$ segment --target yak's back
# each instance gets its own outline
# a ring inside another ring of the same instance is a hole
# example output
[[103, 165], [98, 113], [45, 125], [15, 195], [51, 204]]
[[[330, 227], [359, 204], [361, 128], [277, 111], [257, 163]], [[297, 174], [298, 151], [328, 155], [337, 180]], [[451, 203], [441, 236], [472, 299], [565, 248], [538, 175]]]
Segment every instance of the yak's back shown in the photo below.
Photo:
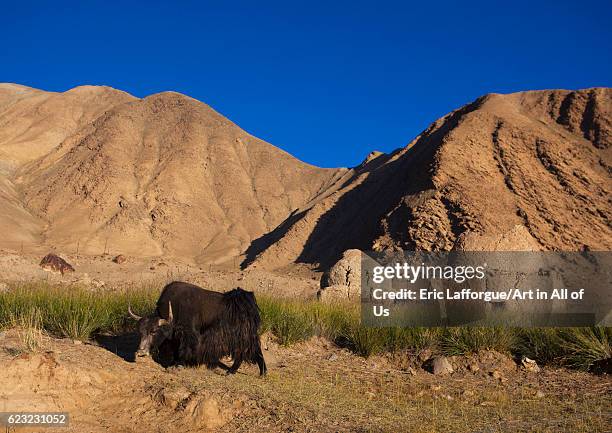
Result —
[[223, 298], [223, 294], [218, 292], [207, 290], [193, 284], [182, 282], [172, 282], [165, 286], [157, 303], [158, 314], [163, 318], [167, 319], [169, 315], [168, 307], [171, 302], [174, 320], [177, 324], [185, 326], [204, 326], [218, 315], [222, 308]]

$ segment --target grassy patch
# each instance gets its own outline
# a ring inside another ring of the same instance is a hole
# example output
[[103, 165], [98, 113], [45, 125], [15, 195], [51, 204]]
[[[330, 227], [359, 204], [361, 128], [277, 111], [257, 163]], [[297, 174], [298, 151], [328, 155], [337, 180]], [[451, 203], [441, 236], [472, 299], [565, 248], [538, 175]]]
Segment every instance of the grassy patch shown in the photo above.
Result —
[[42, 283], [26, 284], [14, 286], [10, 291], [0, 294], [0, 327], [9, 327], [22, 322], [32, 315], [32, 311], [36, 311], [39, 318], [37, 326], [49, 333], [56, 336], [84, 340], [89, 339], [94, 332], [120, 332], [128, 328], [129, 324], [126, 315], [128, 303], [131, 303], [134, 310], [144, 312], [151, 311], [158, 294], [149, 290], [128, 290], [113, 292], [92, 292], [79, 287], [53, 286]]
[[[359, 306], [325, 304], [315, 301], [295, 301], [259, 296], [258, 301], [262, 317], [262, 332], [272, 332], [282, 345], [290, 345], [317, 336], [324, 337], [363, 356], [392, 352], [416, 352], [428, 348], [449, 355], [461, 355], [488, 349], [528, 356], [543, 364], [561, 364], [588, 371], [594, 364], [612, 357], [612, 329], [604, 328], [528, 329], [469, 327], [447, 328], [368, 328], [361, 326]], [[152, 311], [159, 294], [159, 287], [142, 287], [109, 291], [90, 291], [80, 286], [56, 286], [42, 282], [13, 285], [8, 292], [0, 293], [0, 327], [19, 327], [33, 330], [25, 337], [28, 347], [36, 345], [37, 334], [44, 331], [54, 336], [85, 340], [97, 332], [119, 333], [134, 329], [134, 323], [127, 315], [128, 304], [139, 314], [144, 315]]]

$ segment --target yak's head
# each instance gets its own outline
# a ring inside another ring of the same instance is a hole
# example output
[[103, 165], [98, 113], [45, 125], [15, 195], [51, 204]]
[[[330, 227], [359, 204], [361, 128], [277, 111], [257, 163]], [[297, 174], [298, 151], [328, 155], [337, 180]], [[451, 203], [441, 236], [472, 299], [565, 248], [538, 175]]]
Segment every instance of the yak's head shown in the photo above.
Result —
[[135, 356], [140, 357], [149, 356], [151, 351], [159, 347], [160, 344], [171, 336], [173, 328], [173, 313], [171, 303], [168, 304], [168, 319], [162, 318], [155, 313], [149, 316], [143, 317], [139, 316], [132, 312], [131, 307], [128, 305], [128, 311], [131, 317], [138, 321], [138, 330], [140, 338], [139, 348]]

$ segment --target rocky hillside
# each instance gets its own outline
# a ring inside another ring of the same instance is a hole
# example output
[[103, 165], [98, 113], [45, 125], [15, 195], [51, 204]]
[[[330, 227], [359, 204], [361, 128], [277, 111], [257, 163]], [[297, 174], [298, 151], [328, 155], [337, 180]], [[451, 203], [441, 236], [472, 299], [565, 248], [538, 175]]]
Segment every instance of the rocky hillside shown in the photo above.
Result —
[[461, 234], [468, 232], [490, 236], [511, 231], [517, 224], [526, 227], [532, 239], [526, 241], [547, 250], [611, 250], [612, 243], [610, 191], [612, 168], [612, 88], [575, 91], [536, 91], [506, 95], [492, 94], [484, 96], [435, 122], [407, 146], [389, 155], [374, 154], [353, 172], [352, 178], [342, 188], [291, 218], [277, 232], [273, 243], [255, 257], [252, 262], [277, 266], [292, 260], [330, 264], [349, 248], [370, 249], [399, 248], [406, 249], [451, 250]]
[[311, 166], [248, 134], [203, 103], [176, 93], [167, 92], [140, 99], [105, 87], [80, 87], [58, 95], [14, 85], [0, 85], [0, 226], [7, 235], [0, 242], [2, 248], [52, 248], [96, 254], [106, 251], [145, 256], [169, 255], [200, 263], [226, 263], [271, 269], [297, 262], [328, 265], [349, 248], [370, 249], [398, 248], [436, 250], [451, 250], [462, 233], [494, 235], [522, 224], [541, 249], [574, 250], [612, 250], [610, 183], [612, 160], [612, 89], [558, 90], [486, 95], [438, 120], [405, 147], [390, 154], [374, 152], [353, 169], [323, 169]]

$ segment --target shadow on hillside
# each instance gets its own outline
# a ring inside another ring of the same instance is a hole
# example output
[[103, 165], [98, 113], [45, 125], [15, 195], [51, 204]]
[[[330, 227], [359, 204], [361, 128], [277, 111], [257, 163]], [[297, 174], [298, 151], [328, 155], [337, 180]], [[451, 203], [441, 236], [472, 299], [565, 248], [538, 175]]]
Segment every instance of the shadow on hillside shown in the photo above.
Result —
[[281, 239], [292, 226], [293, 224], [301, 219], [305, 212], [297, 213], [294, 210], [281, 224], [271, 231], [252, 241], [245, 253], [246, 256], [240, 265], [243, 270], [253, 262], [259, 254], [266, 250], [269, 246]]
[[[445, 136], [459, 124], [463, 116], [477, 109], [485, 99], [481, 98], [446, 116], [441, 125], [433, 124], [420, 135], [404, 155], [399, 155], [403, 149], [399, 149], [388, 155], [383, 154], [355, 168], [355, 174], [341, 186], [346, 187], [358, 177], [367, 174], [367, 178], [363, 182], [347, 192], [326, 212], [319, 218], [296, 262], [310, 264], [317, 264], [320, 270], [324, 270], [335, 263], [347, 249], [357, 248], [363, 251], [372, 249], [373, 243], [380, 235], [387, 234], [392, 238], [394, 243], [404, 249], [411, 250], [416, 247], [414, 240], [410, 238], [408, 231], [409, 224], [412, 218], [412, 209], [435, 190], [432, 177], [437, 162], [436, 156]], [[252, 263], [260, 253], [279, 240], [305, 215], [307, 211], [297, 214], [292, 214], [274, 230], [253, 241], [247, 250], [245, 260], [240, 264], [243, 269]], [[453, 231], [461, 231], [461, 227], [453, 227]], [[386, 226], [380, 225], [384, 217]]]
[[326, 270], [335, 263], [347, 249], [358, 249], [365, 251], [372, 249], [374, 241], [382, 235], [390, 237], [394, 244], [405, 250], [414, 250], [416, 246], [415, 240], [411, 238], [408, 229], [413, 218], [412, 210], [431, 195], [435, 189], [433, 178], [437, 163], [437, 153], [443, 142], [444, 137], [458, 125], [464, 116], [478, 108], [483, 102], [479, 99], [448, 115], [441, 124], [433, 124], [419, 136], [404, 154], [400, 154], [404, 149], [397, 149], [384, 164], [376, 166], [368, 172], [368, 176], [361, 184], [344, 194], [332, 208], [319, 218], [296, 262], [300, 263], [319, 264], [319, 270]]

